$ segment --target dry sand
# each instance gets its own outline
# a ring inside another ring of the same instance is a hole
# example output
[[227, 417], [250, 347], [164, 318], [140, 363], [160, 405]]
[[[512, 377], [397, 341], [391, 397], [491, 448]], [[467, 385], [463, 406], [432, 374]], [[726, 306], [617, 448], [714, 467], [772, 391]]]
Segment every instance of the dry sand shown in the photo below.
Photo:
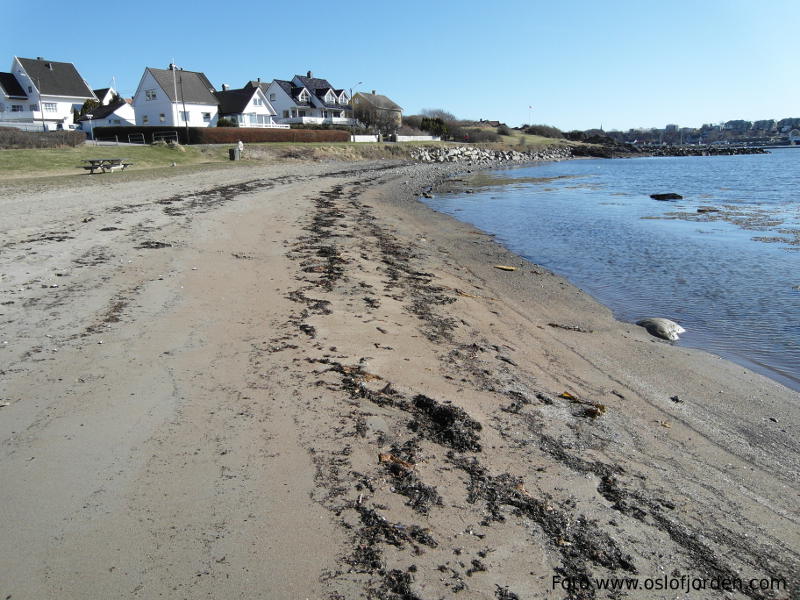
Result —
[[[414, 198], [454, 168], [381, 163], [303, 163], [200, 170], [152, 178], [72, 177], [59, 183], [20, 183], [0, 189], [0, 369], [0, 599], [173, 598], [797, 598], [800, 567], [798, 393], [717, 357], [657, 340], [638, 327], [615, 321], [607, 309], [560, 278], [503, 250], [483, 233], [430, 210]], [[783, 578], [789, 590], [720, 592], [552, 590], [553, 576], [655, 578]]]

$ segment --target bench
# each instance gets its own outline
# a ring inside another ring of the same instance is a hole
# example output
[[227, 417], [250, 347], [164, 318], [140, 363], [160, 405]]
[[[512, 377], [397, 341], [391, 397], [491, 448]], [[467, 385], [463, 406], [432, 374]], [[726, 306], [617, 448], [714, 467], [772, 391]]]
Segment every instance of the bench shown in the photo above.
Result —
[[87, 170], [91, 175], [98, 171], [102, 173], [112, 172], [118, 170], [123, 170], [128, 167], [133, 165], [133, 163], [125, 162], [125, 159], [113, 158], [103, 158], [101, 159], [85, 159], [81, 162], [89, 163], [78, 167]]

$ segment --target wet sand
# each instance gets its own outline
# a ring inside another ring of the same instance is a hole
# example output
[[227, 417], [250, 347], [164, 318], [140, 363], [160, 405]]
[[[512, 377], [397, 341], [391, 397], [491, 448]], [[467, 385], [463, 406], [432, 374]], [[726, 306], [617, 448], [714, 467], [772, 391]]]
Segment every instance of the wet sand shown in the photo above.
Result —
[[[718, 357], [660, 342], [635, 325], [616, 322], [607, 309], [562, 279], [503, 250], [488, 235], [419, 204], [416, 195], [458, 167], [380, 163], [297, 163], [203, 170], [131, 180], [80, 176], [54, 184], [7, 186], [1, 190], [0, 377], [0, 597], [21, 598], [608, 598], [788, 598], [797, 593], [800, 568], [798, 394]], [[790, 590], [725, 592], [553, 590], [553, 577], [611, 577], [639, 578], [783, 578]]]

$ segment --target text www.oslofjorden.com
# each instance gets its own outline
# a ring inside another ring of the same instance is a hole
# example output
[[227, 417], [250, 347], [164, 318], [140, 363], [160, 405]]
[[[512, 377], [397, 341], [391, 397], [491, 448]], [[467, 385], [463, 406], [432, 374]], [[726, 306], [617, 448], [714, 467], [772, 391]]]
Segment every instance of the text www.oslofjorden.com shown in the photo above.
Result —
[[636, 577], [608, 578], [566, 577], [555, 575], [552, 579], [552, 589], [571, 590], [586, 589], [616, 591], [632, 591], [636, 590], [657, 591], [679, 591], [684, 593], [701, 592], [709, 590], [716, 591], [740, 592], [757, 590], [762, 591], [787, 591], [787, 581], [782, 578], [707, 578], [684, 576]]

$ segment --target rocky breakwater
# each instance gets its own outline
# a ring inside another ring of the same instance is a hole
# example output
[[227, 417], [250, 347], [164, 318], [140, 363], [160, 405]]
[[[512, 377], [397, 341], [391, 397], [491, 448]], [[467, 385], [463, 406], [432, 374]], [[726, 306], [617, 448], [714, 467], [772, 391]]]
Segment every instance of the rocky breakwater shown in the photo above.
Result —
[[464, 162], [472, 164], [485, 164], [509, 162], [553, 161], [572, 158], [571, 148], [564, 146], [549, 146], [523, 152], [512, 150], [499, 150], [480, 148], [472, 146], [454, 146], [450, 147], [436, 146], [429, 147], [419, 147], [411, 151], [411, 158], [418, 161], [427, 163]]
[[649, 148], [642, 148], [643, 152], [652, 156], [660, 157], [671, 156], [707, 156], [730, 155], [761, 154], [766, 154], [770, 152], [761, 147], [733, 146], [710, 146], [706, 145], [696, 146], [683, 145], [685, 146], [668, 146]]

